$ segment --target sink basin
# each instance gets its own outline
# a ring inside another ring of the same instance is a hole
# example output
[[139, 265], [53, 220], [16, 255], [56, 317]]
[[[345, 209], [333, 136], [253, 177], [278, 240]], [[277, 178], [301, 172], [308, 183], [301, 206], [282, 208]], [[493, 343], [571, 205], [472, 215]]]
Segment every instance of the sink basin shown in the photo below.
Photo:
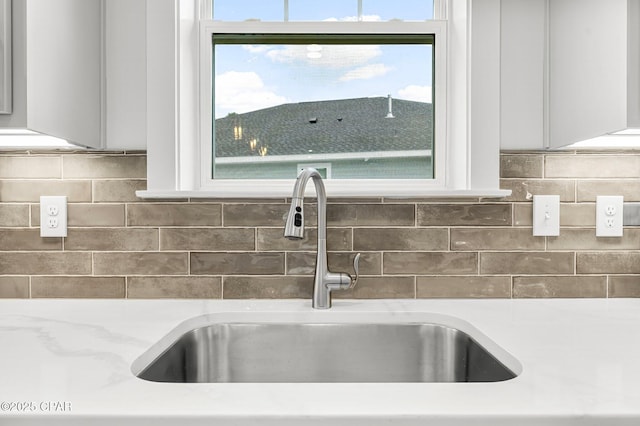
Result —
[[516, 374], [465, 332], [450, 326], [434, 323], [273, 323], [232, 322], [228, 323], [216, 323], [191, 329], [170, 342], [164, 350], [136, 374], [141, 379], [157, 382], [207, 383], [232, 382], [271, 383], [290, 382], [496, 382], [515, 378]]

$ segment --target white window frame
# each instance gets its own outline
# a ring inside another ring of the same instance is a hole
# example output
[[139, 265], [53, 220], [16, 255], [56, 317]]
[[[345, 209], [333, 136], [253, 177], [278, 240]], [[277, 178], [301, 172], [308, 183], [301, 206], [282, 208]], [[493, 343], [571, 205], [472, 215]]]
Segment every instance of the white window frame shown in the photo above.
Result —
[[[326, 180], [327, 192], [330, 197], [507, 197], [511, 191], [499, 190], [500, 68], [500, 0], [436, 0], [436, 18], [448, 17], [431, 21], [394, 23], [363, 22], [353, 23], [359, 33], [377, 32], [381, 23], [391, 32], [435, 34], [436, 79], [435, 108], [435, 180]], [[264, 198], [290, 196], [294, 180], [213, 180], [207, 178], [211, 167], [212, 89], [211, 32], [237, 31], [237, 26], [227, 27], [224, 23], [198, 19], [202, 16], [210, 16], [210, 0], [156, 0], [147, 3], [147, 79], [148, 190], [136, 192], [142, 198]], [[278, 33], [312, 32], [316, 27], [327, 33], [326, 23], [302, 23], [288, 22], [284, 30], [281, 23], [259, 23], [260, 32], [267, 30]], [[250, 32], [256, 23], [246, 22]], [[345, 31], [341, 24], [334, 32]], [[173, 45], [176, 50], [167, 49], [167, 45]]]
[[[200, 106], [201, 128], [201, 175], [200, 188], [209, 192], [227, 194], [239, 194], [250, 197], [290, 195], [294, 181], [285, 179], [265, 179], [261, 180], [241, 179], [211, 179], [211, 174], [213, 158], [211, 154], [213, 117], [212, 106], [213, 102], [212, 37], [214, 33], [279, 34], [425, 34], [435, 35], [434, 54], [435, 61], [434, 72], [435, 93], [434, 140], [436, 159], [440, 156], [446, 158], [446, 34], [446, 21], [402, 22], [221, 22], [207, 20], [201, 22], [200, 53], [200, 82], [201, 102]], [[397, 194], [402, 190], [419, 191], [427, 189], [440, 190], [446, 186], [445, 171], [450, 165], [445, 161], [435, 161], [435, 179], [328, 179], [324, 182], [328, 194], [332, 196], [372, 196], [379, 195], [388, 196]]]

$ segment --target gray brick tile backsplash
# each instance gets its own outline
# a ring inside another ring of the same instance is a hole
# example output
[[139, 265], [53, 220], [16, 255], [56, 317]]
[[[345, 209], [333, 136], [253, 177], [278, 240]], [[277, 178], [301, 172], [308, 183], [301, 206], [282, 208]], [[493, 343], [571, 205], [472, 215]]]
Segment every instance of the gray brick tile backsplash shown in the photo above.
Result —
[[578, 202], [595, 202], [598, 195], [623, 195], [626, 202], [634, 201], [636, 202], [640, 201], [640, 178], [634, 179], [620, 179], [598, 180], [582, 180], [577, 182], [577, 192]]
[[524, 274], [539, 275], [562, 274], [574, 274], [575, 253], [569, 252], [517, 252], [513, 253], [505, 252], [480, 252], [480, 274], [485, 275], [517, 275]]
[[31, 297], [36, 298], [125, 298], [125, 278], [121, 277], [63, 277], [49, 276], [47, 277], [33, 277], [31, 284]]
[[374, 228], [356, 228], [354, 231], [354, 251], [372, 251], [397, 250], [410, 251], [415, 250], [436, 251], [447, 250], [449, 245], [449, 233], [447, 229], [443, 228]]
[[539, 250], [544, 250], [545, 246], [545, 241], [544, 237], [536, 237], [532, 236], [532, 229], [528, 228], [480, 228], [476, 229], [472, 228], [455, 228], [451, 230], [451, 249], [457, 251], [509, 250], [515, 250], [519, 251], [526, 250], [530, 251]]
[[[146, 157], [144, 152], [25, 152], [0, 152], [0, 298], [192, 298], [201, 299], [283, 298], [311, 298], [315, 260], [317, 207], [313, 198], [305, 205], [307, 229], [303, 241], [289, 241], [282, 236], [289, 199], [208, 199], [144, 200], [137, 198], [134, 191], [146, 189]], [[332, 270], [352, 273], [354, 253], [361, 252], [360, 281], [353, 290], [333, 293], [335, 298], [479, 298], [640, 297], [640, 227], [625, 227], [623, 238], [595, 237], [595, 196], [600, 195], [624, 195], [626, 201], [640, 201], [640, 155], [636, 152], [509, 152], [501, 155], [501, 186], [513, 190], [513, 196], [502, 199], [466, 198], [328, 198], [328, 261]], [[40, 238], [39, 203], [40, 195], [66, 195], [68, 199], [68, 238]], [[532, 236], [532, 196], [537, 195], [559, 195], [561, 199], [561, 234], [555, 238]]]
[[579, 156], [573, 155], [557, 155], [547, 156], [545, 166], [545, 177], [551, 178], [638, 178], [638, 172], [640, 169], [640, 155], [636, 153], [631, 155], [583, 155]]
[[501, 155], [501, 166], [500, 175], [504, 178], [542, 178], [543, 176], [544, 155], [511, 154]]
[[67, 196], [70, 203], [81, 202], [92, 202], [92, 194], [91, 181], [79, 180], [39, 180], [0, 180], [0, 202], [21, 202], [25, 203], [32, 202], [39, 202], [41, 196], [56, 195], [63, 196]]
[[542, 276], [538, 277], [535, 276], [531, 277], [514, 277], [513, 288], [513, 298], [601, 298], [606, 297], [607, 291], [606, 277], [602, 276], [590, 276], [586, 277], [582, 276]]
[[206, 253], [196, 252], [191, 254], [190, 259], [190, 269], [192, 274], [197, 275], [284, 275], [285, 270], [284, 263], [285, 256], [284, 253]]
[[418, 226], [510, 226], [512, 223], [512, 208], [511, 204], [417, 204], [417, 222]]
[[30, 207], [28, 204], [0, 204], [0, 227], [28, 227], [30, 224], [30, 217], [29, 213]]
[[313, 277], [273, 277], [269, 276], [253, 277], [249, 277], [229, 276], [224, 278], [223, 286], [224, 298], [229, 299], [261, 298], [266, 299], [282, 299], [299, 298], [310, 299], [312, 294], [313, 284]]
[[93, 201], [97, 203], [104, 202], [134, 202], [139, 201], [135, 194], [136, 191], [146, 189], [146, 180], [95, 180], [93, 183]]
[[200, 203], [196, 204], [164, 203], [153, 203], [139, 204], [136, 203], [127, 205], [127, 226], [170, 226], [174, 227], [207, 226], [222, 226], [222, 205], [217, 203], [213, 204], [209, 203], [204, 204]]
[[30, 298], [29, 281], [30, 281], [29, 277], [23, 276], [0, 276], [0, 298]]
[[112, 155], [88, 154], [86, 155], [65, 155], [62, 157], [63, 163], [63, 170], [65, 179], [72, 178], [81, 178], [98, 179], [115, 178], [146, 179], [146, 156], [138, 155]]
[[609, 277], [608, 288], [608, 297], [640, 297], [640, 274], [636, 275], [624, 276], [613, 276]]
[[186, 275], [188, 272], [188, 253], [128, 252], [95, 252], [93, 255], [93, 269], [95, 275]]
[[158, 277], [131, 277], [127, 279], [127, 297], [134, 299], [159, 299], [163, 298], [194, 299], [220, 299], [222, 295], [222, 277], [216, 277], [191, 276], [179, 277], [174, 277], [160, 276]]
[[160, 245], [162, 250], [179, 251], [179, 250], [188, 251], [198, 250], [215, 251], [246, 251], [255, 249], [255, 228], [167, 228], [160, 230]]
[[417, 298], [511, 298], [511, 277], [481, 276], [473, 277], [457, 276], [419, 276], [417, 279]]
[[62, 176], [62, 162], [60, 156], [13, 156], [8, 155], [4, 156], [0, 156], [0, 179], [60, 179]]

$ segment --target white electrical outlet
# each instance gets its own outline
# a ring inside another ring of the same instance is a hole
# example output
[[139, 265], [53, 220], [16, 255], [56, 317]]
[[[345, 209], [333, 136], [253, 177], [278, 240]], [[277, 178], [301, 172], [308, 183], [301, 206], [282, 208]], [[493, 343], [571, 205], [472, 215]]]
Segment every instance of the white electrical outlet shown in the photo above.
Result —
[[41, 237], [67, 237], [67, 196], [40, 196], [40, 233]]
[[597, 196], [596, 201], [596, 236], [601, 237], [619, 237], [623, 236], [623, 206], [624, 201], [623, 196]]
[[533, 195], [533, 236], [558, 236], [560, 232], [560, 197], [557, 195]]

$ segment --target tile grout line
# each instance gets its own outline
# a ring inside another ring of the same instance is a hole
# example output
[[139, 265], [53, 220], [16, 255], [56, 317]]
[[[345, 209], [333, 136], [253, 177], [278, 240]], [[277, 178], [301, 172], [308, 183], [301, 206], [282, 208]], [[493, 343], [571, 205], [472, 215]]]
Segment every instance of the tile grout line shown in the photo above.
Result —
[[60, 158], [60, 169], [61, 175], [60, 179], [63, 181], [65, 180], [64, 167], [64, 157], [61, 153]]
[[417, 290], [417, 275], [415, 275], [413, 276], [414, 292], [414, 299], [418, 299]]
[[510, 275], [510, 287], [509, 292], [510, 290], [510, 297], [508, 298], [513, 299], [514, 297], [514, 287], [515, 277], [512, 275]]

